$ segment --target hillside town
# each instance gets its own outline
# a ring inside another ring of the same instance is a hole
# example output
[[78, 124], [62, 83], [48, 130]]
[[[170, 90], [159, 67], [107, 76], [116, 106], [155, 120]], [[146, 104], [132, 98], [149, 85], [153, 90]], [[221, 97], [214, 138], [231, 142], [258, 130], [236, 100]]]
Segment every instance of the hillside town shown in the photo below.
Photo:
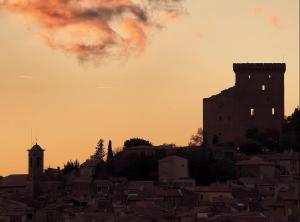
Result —
[[[123, 149], [116, 152], [111, 141], [106, 145], [101, 138], [96, 147], [96, 151], [82, 163], [70, 160], [61, 168], [44, 168], [44, 159], [48, 149], [36, 143], [28, 149], [28, 174], [13, 174], [0, 178], [0, 222], [279, 222], [300, 221], [300, 109], [296, 108], [294, 113], [288, 117], [284, 117], [284, 83], [285, 63], [246, 63], [232, 65], [236, 78], [236, 85], [218, 94], [204, 99], [203, 128], [193, 135], [188, 146], [181, 147], [171, 144], [154, 145], [149, 141], [139, 138], [132, 138], [125, 141]], [[24, 147], [24, 153], [19, 155], [26, 155]]]

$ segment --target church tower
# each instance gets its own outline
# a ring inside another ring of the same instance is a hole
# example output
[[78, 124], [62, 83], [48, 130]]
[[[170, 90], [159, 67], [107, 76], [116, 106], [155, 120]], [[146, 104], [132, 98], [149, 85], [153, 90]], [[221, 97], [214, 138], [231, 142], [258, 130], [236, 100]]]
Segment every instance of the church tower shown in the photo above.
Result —
[[36, 143], [32, 148], [28, 150], [28, 174], [30, 179], [36, 179], [42, 176], [44, 171], [44, 149], [43, 149]]

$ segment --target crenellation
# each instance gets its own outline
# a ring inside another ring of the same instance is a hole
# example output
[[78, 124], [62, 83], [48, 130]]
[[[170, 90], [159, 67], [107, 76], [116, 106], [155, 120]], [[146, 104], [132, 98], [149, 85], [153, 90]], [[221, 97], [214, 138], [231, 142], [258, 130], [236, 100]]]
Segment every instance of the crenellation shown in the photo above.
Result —
[[265, 72], [278, 73], [284, 73], [286, 70], [286, 64], [284, 63], [234, 63], [233, 66], [233, 71], [236, 73], [245, 73], [260, 72], [267, 73]]

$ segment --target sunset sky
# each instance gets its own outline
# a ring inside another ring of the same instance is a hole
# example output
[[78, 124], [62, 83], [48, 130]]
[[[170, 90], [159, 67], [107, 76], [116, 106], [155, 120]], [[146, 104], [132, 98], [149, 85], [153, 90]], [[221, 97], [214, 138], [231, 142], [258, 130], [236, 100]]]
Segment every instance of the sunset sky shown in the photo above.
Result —
[[[111, 138], [114, 148], [121, 147], [125, 140], [132, 137], [141, 137], [151, 141], [155, 145], [166, 143], [174, 143], [178, 145], [187, 145], [189, 138], [202, 124], [202, 99], [208, 97], [234, 85], [234, 74], [232, 70], [232, 62], [284, 62], [288, 65], [285, 77], [285, 114], [289, 115], [299, 103], [299, 0], [183, 0], [173, 4], [171, 0], [168, 7], [160, 4], [164, 0], [153, 0], [149, 10], [142, 7], [135, 7], [143, 0], [81, 0], [87, 5], [74, 5], [64, 8], [61, 3], [67, 0], [0, 0], [0, 114], [0, 175], [27, 172], [27, 150], [31, 144], [31, 128], [34, 142], [38, 137], [38, 142], [45, 150], [45, 167], [61, 166], [69, 159], [83, 161], [91, 155], [99, 138], [103, 138], [107, 142]], [[101, 10], [98, 14], [91, 10], [100, 6], [114, 10]], [[159, 4], [156, 8], [153, 4]], [[44, 3], [42, 8], [39, 4]]]

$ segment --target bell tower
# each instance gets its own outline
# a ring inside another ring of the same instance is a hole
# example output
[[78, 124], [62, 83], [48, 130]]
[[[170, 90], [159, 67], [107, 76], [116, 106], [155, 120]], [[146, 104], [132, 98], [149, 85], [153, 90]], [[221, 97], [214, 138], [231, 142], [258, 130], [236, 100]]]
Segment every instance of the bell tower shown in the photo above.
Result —
[[28, 174], [30, 179], [36, 179], [42, 176], [44, 171], [44, 149], [43, 149], [36, 143], [32, 148], [28, 150]]

